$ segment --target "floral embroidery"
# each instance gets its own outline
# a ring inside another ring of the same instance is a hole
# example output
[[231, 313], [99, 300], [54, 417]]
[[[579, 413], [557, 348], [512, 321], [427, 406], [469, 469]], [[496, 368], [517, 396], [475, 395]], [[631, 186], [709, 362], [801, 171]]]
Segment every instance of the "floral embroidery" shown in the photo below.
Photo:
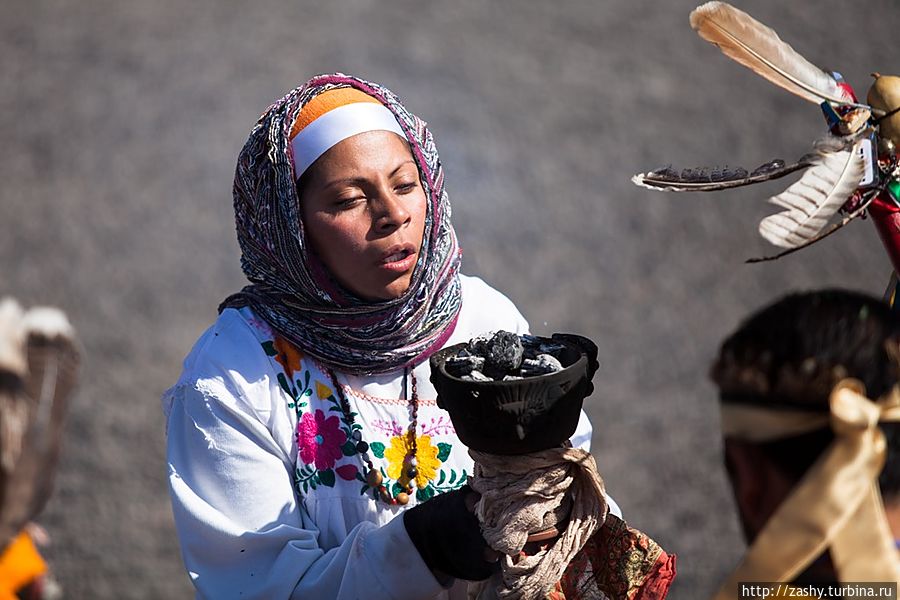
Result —
[[421, 431], [423, 436], [448, 435], [455, 435], [456, 432], [449, 417], [441, 415], [438, 418], [432, 417], [429, 422], [421, 422]]
[[281, 364], [288, 378], [293, 380], [295, 372], [301, 371], [303, 355], [294, 345], [288, 342], [283, 338], [279, 336], [273, 341], [273, 346], [276, 351], [275, 360]]
[[350, 481], [356, 479], [361, 478], [357, 465], [353, 464], [347, 464], [336, 468], [335, 470], [340, 477], [345, 480]]
[[[432, 417], [427, 421], [420, 421], [418, 431], [421, 436], [427, 436], [431, 437], [440, 436], [451, 436], [455, 435], [455, 430], [448, 416], [441, 415], [437, 417]], [[375, 419], [370, 424], [370, 428], [390, 438], [396, 436], [406, 435], [404, 426], [396, 420], [389, 420]]]
[[317, 396], [322, 399], [326, 399], [333, 396], [333, 391], [329, 387], [322, 383], [317, 380], [315, 385]]
[[[417, 489], [416, 494], [417, 501], [424, 501], [439, 493], [451, 491], [460, 487], [468, 480], [465, 469], [458, 473], [455, 469], [440, 469], [441, 464], [447, 461], [452, 451], [452, 445], [444, 442], [432, 445], [430, 436], [417, 436], [417, 450], [416, 455], [418, 475], [415, 480]], [[379, 442], [371, 443], [370, 448], [375, 457], [387, 460], [387, 469], [382, 468], [381, 472], [394, 495], [406, 490], [410, 481], [402, 469], [409, 446], [408, 433], [391, 437], [389, 447]], [[368, 486], [364, 485], [360, 493], [367, 491]]]
[[306, 369], [303, 374], [303, 381], [294, 378], [294, 374], [301, 370], [303, 354], [283, 338], [276, 336], [274, 341], [268, 341], [261, 344], [267, 356], [271, 357], [282, 366], [284, 372], [277, 373], [277, 380], [280, 386], [293, 400], [288, 406], [297, 409], [299, 418], [299, 409], [307, 406], [305, 399], [313, 394], [310, 385], [310, 372]]
[[[346, 416], [331, 386], [313, 378], [313, 371], [305, 366], [306, 356], [281, 336], [275, 335], [273, 340], [261, 343], [266, 354], [281, 367], [277, 375], [278, 384], [291, 400], [287, 405], [296, 411], [297, 419], [296, 435], [298, 458], [295, 468], [295, 480], [298, 493], [306, 494], [320, 486], [334, 487], [338, 479], [359, 482], [361, 494], [372, 491], [363, 476], [358, 458], [347, 464], [338, 465], [340, 460], [359, 455], [358, 445], [362, 426], [349, 419], [359, 417], [355, 411]], [[442, 415], [422, 422], [416, 441], [417, 475], [414, 480], [417, 500], [424, 501], [437, 494], [457, 489], [465, 483], [468, 476], [465, 470], [440, 468], [450, 457], [452, 448], [450, 443], [434, 443], [434, 436], [452, 435], [455, 431], [449, 419]], [[404, 425], [396, 421], [376, 419], [370, 425], [371, 429], [387, 438], [387, 444], [375, 441], [369, 444], [369, 451], [384, 463], [380, 470], [386, 484], [394, 495], [407, 489], [411, 479], [404, 473], [403, 462], [409, 450], [409, 436]], [[314, 390], [322, 408], [309, 407]], [[345, 386], [344, 390], [360, 397], [368, 398]]]
[[318, 409], [313, 413], [304, 413], [298, 422], [297, 429], [297, 438], [300, 457], [307, 464], [312, 463], [320, 470], [333, 468], [336, 461], [342, 457], [343, 453], [341, 448], [347, 440], [347, 435], [340, 427], [339, 419], [336, 415], [326, 418], [322, 410]]
[[[416, 468], [417, 472], [415, 479], [416, 486], [420, 489], [427, 487], [431, 479], [436, 476], [441, 463], [438, 457], [439, 449], [431, 444], [431, 436], [417, 436], [415, 457], [417, 462]], [[410, 480], [404, 469], [404, 462], [410, 451], [410, 435], [401, 435], [390, 438], [390, 446], [384, 450], [384, 458], [388, 461], [387, 476], [398, 481], [401, 486], [406, 486]]]
[[[333, 488], [337, 477], [347, 481], [359, 480], [365, 487], [365, 481], [356, 464], [346, 464], [335, 468], [335, 463], [343, 457], [350, 457], [359, 453], [353, 438], [353, 432], [362, 429], [359, 424], [351, 422], [344, 413], [331, 388], [316, 379], [314, 386], [319, 399], [330, 404], [328, 411], [339, 413], [326, 418], [322, 409], [316, 409], [315, 413], [301, 412], [298, 404], [298, 425], [297, 432], [299, 461], [296, 470], [296, 479], [298, 490], [306, 493], [310, 487], [314, 490], [319, 484]], [[310, 373], [307, 369], [304, 373], [304, 382], [309, 388]]]

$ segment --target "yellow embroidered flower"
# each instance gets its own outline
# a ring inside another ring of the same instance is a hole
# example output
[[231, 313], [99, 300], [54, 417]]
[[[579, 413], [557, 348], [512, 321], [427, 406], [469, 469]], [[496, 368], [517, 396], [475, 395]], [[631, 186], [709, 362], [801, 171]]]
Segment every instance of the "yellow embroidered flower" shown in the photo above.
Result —
[[333, 395], [333, 391], [329, 387], [319, 381], [315, 382], [316, 389], [316, 393], [319, 398], [324, 400]]
[[[417, 474], [415, 478], [416, 486], [421, 489], [427, 487], [431, 479], [436, 476], [441, 462], [438, 458], [439, 449], [431, 443], [431, 436], [417, 436], [416, 441], [416, 466]], [[409, 435], [406, 433], [390, 438], [390, 446], [384, 449], [384, 458], [388, 461], [387, 474], [389, 478], [397, 480], [400, 485], [405, 487], [410, 481], [404, 461], [411, 449]]]

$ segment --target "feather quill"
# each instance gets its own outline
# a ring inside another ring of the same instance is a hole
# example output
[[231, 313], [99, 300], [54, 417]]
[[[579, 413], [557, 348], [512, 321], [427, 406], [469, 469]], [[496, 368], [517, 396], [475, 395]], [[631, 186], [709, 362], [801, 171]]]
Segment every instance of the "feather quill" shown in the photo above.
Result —
[[714, 1], [699, 6], [690, 14], [690, 24], [702, 38], [718, 46], [724, 54], [781, 87], [809, 101], [819, 104], [824, 101], [840, 104], [853, 103], [844, 93], [834, 78], [805, 59], [789, 45], [780, 39], [776, 32], [745, 13], [724, 2]]
[[765, 218], [759, 224], [759, 233], [769, 242], [782, 248], [794, 248], [808, 242], [824, 229], [829, 220], [854, 192], [863, 176], [865, 168], [865, 159], [858, 150], [859, 142], [851, 148], [832, 153], [821, 153], [819, 157], [801, 178], [782, 193], [769, 199], [770, 203], [788, 209]]

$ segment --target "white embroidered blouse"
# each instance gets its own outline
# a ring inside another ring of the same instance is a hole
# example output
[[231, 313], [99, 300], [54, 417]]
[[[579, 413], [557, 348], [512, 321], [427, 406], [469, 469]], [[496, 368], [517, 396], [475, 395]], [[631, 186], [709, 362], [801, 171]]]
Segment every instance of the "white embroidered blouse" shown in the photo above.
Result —
[[[163, 395], [171, 499], [184, 561], [199, 598], [284, 599], [396, 599], [464, 598], [464, 584], [443, 589], [424, 564], [397, 515], [421, 501], [463, 485], [473, 466], [445, 411], [437, 407], [427, 360], [413, 369], [419, 399], [416, 454], [418, 474], [412, 484], [415, 490], [406, 507], [386, 505], [365, 482], [359, 440], [368, 443], [368, 455], [395, 493], [408, 484], [400, 466], [407, 452], [410, 405], [404, 398], [404, 371], [373, 377], [336, 374], [343, 392], [355, 414], [351, 422], [341, 410], [339, 397], [323, 364], [295, 349], [246, 309], [226, 309], [197, 342], [187, 358], [179, 381]], [[448, 346], [496, 329], [527, 333], [528, 324], [510, 300], [479, 279], [462, 276], [462, 310]], [[572, 444], [588, 448], [592, 429], [583, 412]]]

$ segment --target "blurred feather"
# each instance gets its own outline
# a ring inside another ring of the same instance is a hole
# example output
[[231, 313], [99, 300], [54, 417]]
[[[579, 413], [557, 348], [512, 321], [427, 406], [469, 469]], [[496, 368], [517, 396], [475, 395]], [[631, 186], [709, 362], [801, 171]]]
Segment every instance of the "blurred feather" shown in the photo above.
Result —
[[0, 372], [5, 372], [18, 377], [24, 377], [27, 372], [27, 365], [22, 350], [25, 332], [22, 323], [24, 312], [21, 307], [14, 299], [7, 297], [0, 300]]
[[79, 356], [73, 330], [63, 313], [55, 309], [38, 308], [25, 312], [12, 300], [4, 300], [0, 305], [0, 549], [4, 548], [19, 531], [42, 510], [49, 497], [58, 459], [68, 401], [76, 385]]
[[854, 144], [852, 148], [830, 153], [821, 153], [818, 158], [799, 180], [782, 193], [769, 199], [770, 203], [783, 207], [788, 210], [764, 218], [759, 224], [759, 232], [769, 243], [786, 248], [793, 248], [806, 243], [819, 234], [825, 227], [829, 220], [856, 190], [865, 171], [865, 161]]
[[851, 103], [833, 77], [806, 60], [789, 45], [781, 40], [775, 31], [757, 21], [747, 14], [724, 2], [706, 2], [690, 14], [690, 24], [702, 38], [718, 46], [723, 53], [777, 85], [809, 101], [819, 104], [824, 101], [840, 104]]

